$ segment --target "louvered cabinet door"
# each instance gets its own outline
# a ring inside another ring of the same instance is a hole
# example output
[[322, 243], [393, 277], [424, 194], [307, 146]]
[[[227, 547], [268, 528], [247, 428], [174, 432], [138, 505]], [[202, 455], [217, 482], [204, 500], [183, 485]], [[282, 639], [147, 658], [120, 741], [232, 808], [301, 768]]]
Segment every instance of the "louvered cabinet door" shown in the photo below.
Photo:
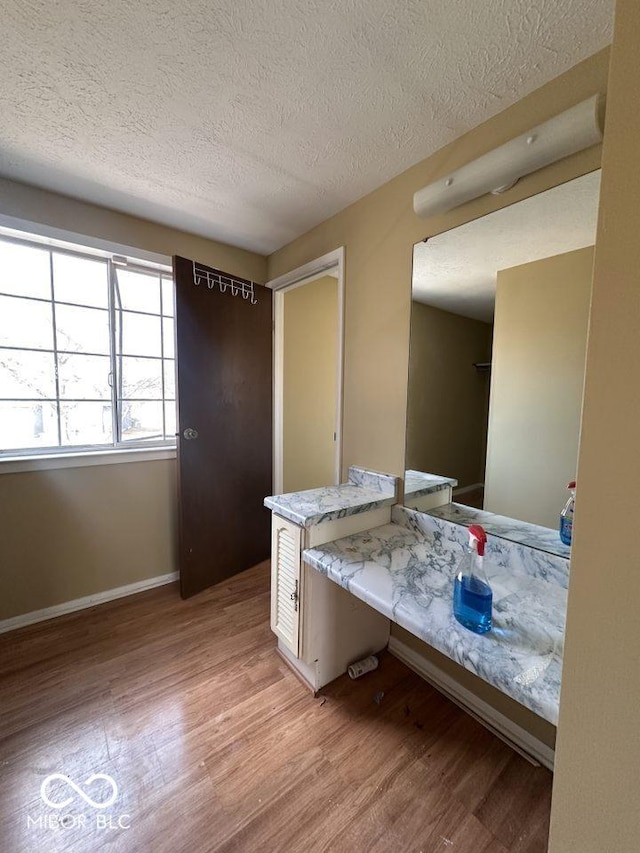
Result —
[[271, 605], [271, 628], [287, 648], [297, 657], [299, 653], [299, 636], [300, 606], [299, 598], [301, 577], [300, 578], [302, 534], [302, 529], [293, 523], [273, 514], [272, 519]]

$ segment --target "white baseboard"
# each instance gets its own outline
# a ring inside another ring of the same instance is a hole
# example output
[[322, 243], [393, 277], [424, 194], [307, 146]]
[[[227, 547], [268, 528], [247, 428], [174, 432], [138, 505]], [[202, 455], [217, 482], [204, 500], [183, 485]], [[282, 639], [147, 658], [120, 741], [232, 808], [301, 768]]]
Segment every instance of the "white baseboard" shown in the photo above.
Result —
[[23, 614], [0, 621], [0, 634], [33, 624], [94, 606], [103, 603], [157, 587], [176, 581], [179, 577], [178, 571], [143, 580], [66, 602], [39, 610]]
[[389, 652], [399, 659], [415, 672], [486, 727], [517, 752], [534, 764], [541, 764], [553, 771], [555, 751], [465, 688], [425, 657], [395, 637], [391, 636], [388, 645]]
[[484, 483], [476, 483], [465, 487], [453, 489], [453, 496], [454, 498], [460, 495], [480, 489], [484, 489]]

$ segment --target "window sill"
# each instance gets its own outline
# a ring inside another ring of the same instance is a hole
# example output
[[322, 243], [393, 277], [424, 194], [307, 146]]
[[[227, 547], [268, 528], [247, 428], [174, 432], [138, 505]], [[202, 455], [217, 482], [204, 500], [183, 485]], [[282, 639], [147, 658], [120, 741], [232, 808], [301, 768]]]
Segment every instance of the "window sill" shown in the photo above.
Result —
[[38, 455], [17, 457], [8, 457], [0, 459], [0, 475], [13, 473], [95, 466], [176, 459], [177, 453], [176, 447], [152, 447], [148, 448], [139, 448], [73, 452], [61, 454]]

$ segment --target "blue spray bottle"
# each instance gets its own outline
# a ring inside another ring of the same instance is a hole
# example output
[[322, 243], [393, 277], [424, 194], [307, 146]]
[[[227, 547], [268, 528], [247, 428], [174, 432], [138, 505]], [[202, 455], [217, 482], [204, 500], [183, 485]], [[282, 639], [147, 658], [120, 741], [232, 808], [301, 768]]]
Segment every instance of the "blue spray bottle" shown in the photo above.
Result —
[[485, 547], [487, 539], [485, 530], [479, 525], [471, 525], [469, 529], [469, 547], [459, 564], [454, 586], [453, 609], [455, 618], [465, 627], [474, 632], [480, 634], [488, 632], [492, 625], [492, 591], [486, 576], [483, 563]]
[[570, 496], [560, 514], [560, 521], [559, 532], [561, 541], [566, 545], [570, 546], [572, 542], [572, 531], [576, 489], [576, 481], [571, 481], [567, 487], [570, 491]]

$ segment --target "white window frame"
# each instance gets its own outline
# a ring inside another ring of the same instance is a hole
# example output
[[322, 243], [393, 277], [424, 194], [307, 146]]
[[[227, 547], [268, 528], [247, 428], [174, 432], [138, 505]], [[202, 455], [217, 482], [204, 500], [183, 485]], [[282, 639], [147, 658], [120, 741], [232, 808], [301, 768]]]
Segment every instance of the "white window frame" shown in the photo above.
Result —
[[[47, 248], [56, 252], [89, 259], [101, 259], [106, 261], [109, 287], [109, 321], [111, 342], [110, 357], [114, 376], [117, 356], [115, 342], [117, 308], [114, 302], [116, 268], [173, 277], [171, 258], [129, 247], [79, 235], [42, 225], [34, 224], [0, 215], [0, 236], [2, 240], [39, 248]], [[114, 441], [110, 444], [99, 444], [0, 450], [0, 474], [68, 467], [79, 467], [139, 461], [153, 461], [176, 458], [176, 437], [154, 440], [120, 441], [120, 414], [117, 407], [117, 392], [112, 384], [113, 430]], [[164, 425], [164, 337], [161, 336], [163, 420]], [[158, 316], [161, 321], [163, 315], [137, 311], [146, 316]], [[20, 296], [24, 299], [44, 300]], [[175, 301], [173, 317], [175, 322]]]

